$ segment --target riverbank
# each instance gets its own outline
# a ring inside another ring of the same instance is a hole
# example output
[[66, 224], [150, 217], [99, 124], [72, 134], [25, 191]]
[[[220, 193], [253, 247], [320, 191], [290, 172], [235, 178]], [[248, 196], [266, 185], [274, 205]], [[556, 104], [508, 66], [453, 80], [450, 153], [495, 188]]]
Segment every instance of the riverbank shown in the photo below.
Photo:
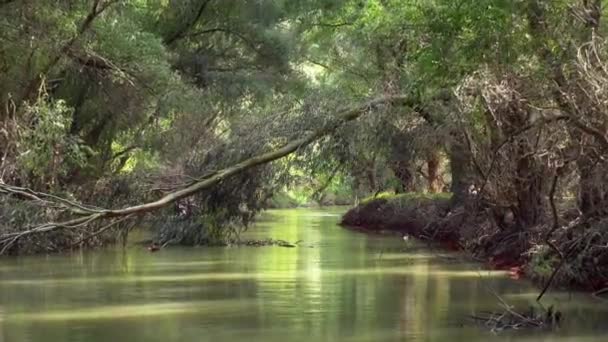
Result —
[[[552, 287], [575, 289], [589, 291], [597, 291], [608, 287], [606, 276], [604, 258], [585, 254], [569, 259], [567, 263], [562, 263], [559, 257], [545, 240], [546, 232], [551, 229], [549, 225], [535, 227], [529, 230], [507, 229], [496, 224], [494, 217], [484, 214], [473, 215], [471, 208], [451, 206], [449, 194], [401, 194], [399, 195], [385, 195], [367, 200], [348, 211], [342, 218], [341, 225], [348, 229], [373, 233], [391, 232], [439, 244], [447, 249], [464, 251], [475, 259], [484, 263], [491, 269], [508, 270], [513, 278], [526, 277], [542, 288], [552, 276], [555, 268], [561, 268], [552, 281]], [[581, 235], [570, 237], [558, 235], [553, 244], [569, 246], [576, 242], [579, 245], [593, 242], [581, 233]], [[510, 220], [507, 214], [502, 220]]]

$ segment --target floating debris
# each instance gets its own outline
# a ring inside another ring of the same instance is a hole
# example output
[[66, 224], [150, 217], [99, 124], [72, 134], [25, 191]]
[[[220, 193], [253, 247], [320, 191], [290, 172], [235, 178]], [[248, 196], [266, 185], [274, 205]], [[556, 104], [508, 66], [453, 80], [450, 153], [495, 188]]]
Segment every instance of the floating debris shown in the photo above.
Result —
[[276, 246], [290, 248], [295, 248], [302, 241], [298, 241], [294, 243], [291, 243], [287, 241], [278, 239], [264, 239], [262, 240], [252, 240], [240, 241], [234, 244], [236, 245], [243, 246], [259, 247], [270, 246]]
[[482, 312], [469, 316], [475, 323], [480, 323], [494, 333], [498, 333], [507, 330], [532, 329], [555, 329], [559, 327], [562, 320], [562, 313], [551, 306], [547, 309], [541, 306], [537, 308], [530, 306], [527, 311], [521, 312], [516, 311], [512, 306], [507, 304], [504, 300], [496, 295], [502, 308], [502, 311], [496, 312]]

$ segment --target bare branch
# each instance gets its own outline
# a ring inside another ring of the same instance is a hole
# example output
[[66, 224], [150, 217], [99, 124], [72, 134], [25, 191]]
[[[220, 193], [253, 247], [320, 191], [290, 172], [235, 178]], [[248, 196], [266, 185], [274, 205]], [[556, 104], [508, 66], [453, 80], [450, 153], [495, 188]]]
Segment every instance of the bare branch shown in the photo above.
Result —
[[[98, 213], [100, 208], [90, 206], [86, 206], [64, 198], [50, 194], [39, 192], [37, 192], [27, 188], [8, 185], [9, 184], [0, 183], [0, 193], [12, 194], [22, 196], [30, 199], [31, 200], [43, 202], [53, 201], [60, 204], [63, 207], [79, 215], [85, 214]], [[42, 199], [46, 197], [46, 201]]]
[[170, 45], [179, 40], [185, 37], [185, 34], [199, 21], [205, 10], [211, 1], [212, 0], [203, 0], [200, 4], [195, 16], [188, 22], [179, 28], [167, 38], [165, 40], [165, 44]]
[[200, 31], [189, 34], [188, 37], [194, 37], [206, 34], [223, 33], [229, 35], [235, 36], [242, 41], [250, 48], [254, 51], [259, 53], [258, 49], [255, 43], [244, 35], [234, 30], [228, 28], [216, 27], [218, 28], [213, 28]]

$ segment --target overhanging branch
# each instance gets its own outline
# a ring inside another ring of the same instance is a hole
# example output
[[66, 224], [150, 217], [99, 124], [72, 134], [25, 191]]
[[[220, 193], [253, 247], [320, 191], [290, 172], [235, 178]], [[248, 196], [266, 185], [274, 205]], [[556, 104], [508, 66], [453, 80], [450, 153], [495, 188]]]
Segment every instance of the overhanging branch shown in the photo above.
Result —
[[[273, 151], [263, 153], [221, 170], [184, 188], [167, 194], [155, 201], [114, 210], [95, 208], [60, 199], [48, 194], [34, 193], [30, 191], [25, 192], [66, 207], [75, 215], [80, 216], [61, 222], [51, 222], [20, 232], [0, 235], [0, 254], [4, 253], [18, 240], [29, 235], [43, 233], [59, 229], [66, 229], [87, 226], [94, 222], [113, 219], [142, 214], [160, 209], [174, 202], [215, 186], [222, 181], [249, 169], [284, 157], [302, 148], [323, 137], [331, 134], [347, 122], [353, 121], [361, 116], [382, 106], [407, 106], [412, 105], [405, 95], [378, 98], [356, 107], [352, 107], [340, 110], [334, 118], [320, 128]], [[1, 184], [4, 192], [11, 194], [18, 194], [14, 191], [25, 191], [5, 184]]]

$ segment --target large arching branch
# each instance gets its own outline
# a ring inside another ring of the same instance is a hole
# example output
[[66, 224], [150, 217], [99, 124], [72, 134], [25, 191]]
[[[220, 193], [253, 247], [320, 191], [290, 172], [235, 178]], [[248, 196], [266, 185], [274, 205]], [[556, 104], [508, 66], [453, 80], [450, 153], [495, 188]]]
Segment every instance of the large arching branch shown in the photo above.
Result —
[[384, 106], [407, 106], [412, 105], [406, 96], [391, 96], [376, 99], [359, 106], [342, 109], [330, 120], [320, 128], [275, 150], [258, 155], [208, 175], [186, 187], [170, 193], [155, 201], [119, 209], [101, 209], [87, 206], [71, 201], [62, 200], [47, 194], [42, 194], [0, 183], [0, 193], [5, 193], [25, 197], [31, 200], [39, 200], [55, 204], [67, 209], [73, 214], [73, 218], [60, 222], [51, 222], [19, 232], [0, 235], [0, 254], [4, 253], [18, 240], [29, 235], [43, 233], [59, 229], [81, 228], [95, 222], [106, 220], [112, 221], [157, 210], [183, 198], [188, 197], [216, 185], [222, 181], [249, 169], [284, 157], [304, 147], [321, 138], [331, 134], [346, 123], [355, 120], [364, 114]]

